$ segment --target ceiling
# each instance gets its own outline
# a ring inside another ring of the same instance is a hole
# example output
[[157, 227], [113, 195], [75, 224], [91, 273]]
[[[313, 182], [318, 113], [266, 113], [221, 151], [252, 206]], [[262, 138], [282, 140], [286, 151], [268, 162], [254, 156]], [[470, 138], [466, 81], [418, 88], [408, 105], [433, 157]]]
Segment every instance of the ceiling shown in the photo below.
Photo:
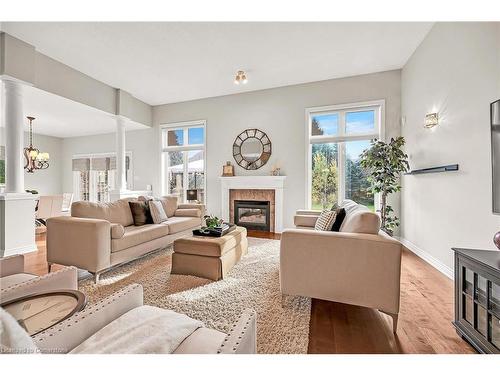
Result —
[[[433, 23], [391, 23], [387, 22], [367, 23], [338, 22], [326, 23], [169, 23], [165, 22], [135, 23], [71, 23], [3, 22], [1, 26], [2, 30], [33, 45], [41, 52], [115, 88], [120, 88], [151, 105], [170, 103], [322, 80], [401, 68], [431, 28]], [[233, 82], [235, 72], [241, 68], [248, 73], [249, 84], [236, 86]]]
[[[62, 138], [111, 133], [116, 132], [116, 121], [112, 115], [105, 112], [44, 91], [30, 86], [25, 86], [23, 107], [24, 109], [24, 116], [32, 116], [36, 118], [33, 123], [33, 133], [47, 135]], [[143, 125], [130, 121], [126, 125], [126, 130], [148, 129]], [[30, 130], [27, 119], [25, 122], [25, 131]]]

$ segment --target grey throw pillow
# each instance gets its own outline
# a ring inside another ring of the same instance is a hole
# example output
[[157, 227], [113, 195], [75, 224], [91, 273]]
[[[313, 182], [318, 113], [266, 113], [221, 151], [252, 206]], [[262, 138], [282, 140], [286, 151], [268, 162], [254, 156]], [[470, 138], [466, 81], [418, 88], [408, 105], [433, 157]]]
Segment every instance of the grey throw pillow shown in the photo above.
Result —
[[162, 202], [158, 200], [150, 200], [149, 203], [149, 207], [153, 223], [157, 224], [165, 221], [169, 218], [168, 217], [164, 209]]

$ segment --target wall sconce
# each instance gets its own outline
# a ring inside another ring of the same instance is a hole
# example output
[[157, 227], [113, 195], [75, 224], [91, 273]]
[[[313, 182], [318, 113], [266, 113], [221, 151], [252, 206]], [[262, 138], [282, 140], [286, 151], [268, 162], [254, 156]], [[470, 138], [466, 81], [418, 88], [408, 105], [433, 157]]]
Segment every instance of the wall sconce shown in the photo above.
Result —
[[439, 121], [438, 117], [438, 113], [430, 113], [425, 116], [424, 128], [432, 128], [438, 125]]

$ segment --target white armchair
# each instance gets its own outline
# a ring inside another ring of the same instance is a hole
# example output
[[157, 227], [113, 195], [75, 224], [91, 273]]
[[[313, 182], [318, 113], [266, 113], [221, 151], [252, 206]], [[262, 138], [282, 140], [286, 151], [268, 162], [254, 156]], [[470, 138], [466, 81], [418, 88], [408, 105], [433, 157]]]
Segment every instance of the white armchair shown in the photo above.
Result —
[[73, 267], [64, 267], [63, 269], [41, 276], [39, 276], [24, 272], [24, 255], [15, 255], [10, 257], [0, 258], [0, 304], [29, 294], [45, 292], [64, 289], [78, 289], [78, 278], [77, 268]]
[[401, 245], [398, 241], [379, 231], [380, 223], [378, 215], [369, 211], [362, 205], [347, 214], [339, 232], [314, 230], [314, 224], [320, 212], [300, 211], [294, 219], [298, 229], [287, 229], [282, 233], [280, 249], [280, 277], [281, 291], [283, 295], [297, 295], [368, 307], [377, 309], [391, 316], [393, 320], [393, 331], [396, 333], [399, 309], [400, 291]]

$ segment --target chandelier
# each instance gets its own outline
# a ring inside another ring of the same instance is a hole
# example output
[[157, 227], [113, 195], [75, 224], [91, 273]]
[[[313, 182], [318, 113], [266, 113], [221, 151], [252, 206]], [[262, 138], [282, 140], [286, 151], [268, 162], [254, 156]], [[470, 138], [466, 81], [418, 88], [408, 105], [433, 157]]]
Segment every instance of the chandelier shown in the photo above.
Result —
[[245, 72], [241, 70], [240, 69], [237, 73], [235, 78], [234, 83], [238, 85], [241, 83], [246, 84], [248, 81], [247, 77]]
[[28, 173], [34, 173], [35, 170], [42, 169], [47, 169], [49, 166], [49, 153], [45, 152], [40, 152], [37, 148], [33, 147], [33, 141], [32, 122], [36, 118], [28, 116], [29, 124], [29, 140], [30, 144], [29, 147], [24, 148], [24, 154], [26, 161], [24, 168]]

